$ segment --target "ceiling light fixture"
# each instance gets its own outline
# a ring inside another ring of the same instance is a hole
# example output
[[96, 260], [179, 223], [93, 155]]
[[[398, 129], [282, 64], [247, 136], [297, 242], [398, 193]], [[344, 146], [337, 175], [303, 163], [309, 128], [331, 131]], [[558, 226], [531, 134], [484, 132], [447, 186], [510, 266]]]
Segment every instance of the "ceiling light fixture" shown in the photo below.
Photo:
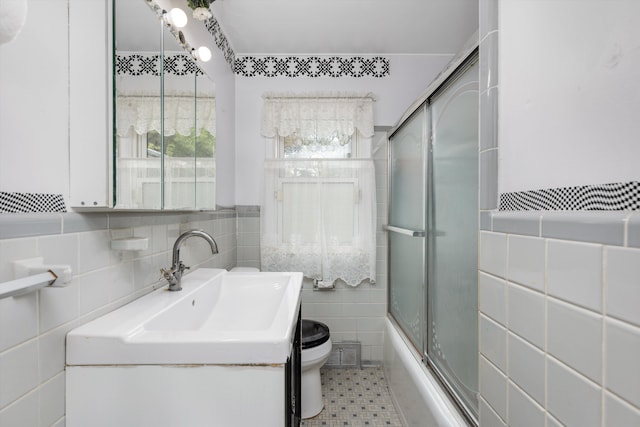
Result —
[[212, 55], [211, 51], [205, 46], [201, 46], [201, 47], [192, 50], [191, 52], [194, 59], [199, 60], [203, 62], [207, 62], [211, 59]]
[[178, 8], [174, 8], [169, 11], [163, 14], [163, 18], [167, 24], [173, 25], [177, 28], [183, 28], [187, 25], [188, 19], [187, 15], [182, 9]]

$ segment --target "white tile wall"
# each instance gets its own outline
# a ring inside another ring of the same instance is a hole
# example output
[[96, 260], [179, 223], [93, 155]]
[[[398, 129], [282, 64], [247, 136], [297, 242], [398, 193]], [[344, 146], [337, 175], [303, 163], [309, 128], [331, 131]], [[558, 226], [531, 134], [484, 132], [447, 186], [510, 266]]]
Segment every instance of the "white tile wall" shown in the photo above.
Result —
[[509, 367], [508, 372], [510, 380], [516, 384], [532, 398], [540, 404], [544, 406], [545, 398], [545, 353], [523, 340], [514, 334], [509, 333], [508, 341], [509, 351]]
[[480, 393], [486, 401], [493, 409], [502, 420], [507, 420], [507, 376], [500, 370], [483, 356], [481, 356], [479, 362], [479, 385]]
[[575, 303], [594, 310], [600, 310], [602, 303], [602, 245], [563, 241], [548, 239], [547, 244], [547, 264], [546, 269], [548, 293], [562, 299]]
[[[0, 426], [64, 426], [65, 404], [65, 338], [68, 331], [151, 291], [160, 284], [159, 269], [169, 265], [173, 243], [182, 230], [197, 228], [210, 232], [216, 240], [220, 251], [219, 255], [212, 256], [208, 247], [190, 239], [180, 254], [187, 265], [226, 268], [236, 266], [236, 217], [232, 212], [225, 217], [201, 215], [202, 220], [188, 222], [190, 215], [176, 215], [174, 219], [181, 222], [108, 230], [101, 230], [22, 238], [0, 239], [0, 282], [13, 279], [12, 260], [42, 256], [46, 263], [72, 265], [74, 278], [68, 286], [42, 289], [34, 293], [0, 300]], [[150, 238], [149, 249], [138, 252], [119, 252], [110, 250], [110, 241], [112, 236], [142, 236]]]
[[508, 408], [510, 425], [522, 427], [538, 427], [544, 425], [545, 413], [543, 407], [538, 404], [528, 395], [511, 382], [509, 382], [508, 391]]
[[602, 393], [598, 385], [585, 378], [569, 367], [550, 357], [547, 360], [547, 410], [556, 418], [565, 425], [591, 427], [601, 426], [601, 405]]
[[508, 289], [508, 321], [509, 329], [531, 343], [542, 349], [545, 348], [544, 342], [545, 338], [545, 302], [544, 295], [540, 293], [531, 291], [526, 288], [513, 284], [509, 284]]
[[[640, 330], [638, 312], [640, 305], [640, 252], [637, 248], [616, 247], [599, 244], [483, 231], [481, 249], [490, 253], [481, 264], [479, 287], [480, 333], [480, 419], [491, 425], [544, 425], [545, 418], [548, 426], [613, 426], [640, 425]], [[506, 333], [506, 348], [502, 340]]]
[[640, 328], [610, 319], [606, 323], [606, 338], [605, 345], [606, 359], [605, 366], [606, 388], [640, 409], [640, 368], [638, 365], [640, 362]]
[[640, 250], [635, 250], [626, 248], [608, 247], [605, 250], [605, 272], [606, 294], [606, 311], [608, 315], [634, 324], [640, 327]]

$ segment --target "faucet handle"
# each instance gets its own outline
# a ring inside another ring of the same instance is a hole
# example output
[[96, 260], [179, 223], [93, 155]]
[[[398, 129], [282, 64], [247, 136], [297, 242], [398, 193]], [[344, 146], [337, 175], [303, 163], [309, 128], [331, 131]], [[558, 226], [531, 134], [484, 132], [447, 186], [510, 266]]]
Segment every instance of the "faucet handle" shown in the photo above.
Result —
[[186, 266], [182, 261], [180, 261], [178, 266], [178, 270], [181, 274], [182, 273], [187, 269], [190, 269], [190, 266]]
[[161, 274], [164, 279], [169, 280], [172, 278], [173, 278], [173, 273], [174, 273], [173, 269], [170, 268], [168, 269], [161, 268], [160, 271]]

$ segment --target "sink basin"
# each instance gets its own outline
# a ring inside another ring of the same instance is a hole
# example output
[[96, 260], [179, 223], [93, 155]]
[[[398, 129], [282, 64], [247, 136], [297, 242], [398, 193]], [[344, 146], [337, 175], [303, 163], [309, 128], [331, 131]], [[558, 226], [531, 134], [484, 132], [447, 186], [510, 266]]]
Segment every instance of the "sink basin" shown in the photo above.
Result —
[[163, 287], [104, 316], [71, 331], [67, 336], [67, 365], [73, 365], [244, 364], [283, 364], [290, 354], [301, 298], [302, 273], [272, 273], [268, 272], [250, 273], [201, 268], [183, 277], [181, 292], [169, 292]]

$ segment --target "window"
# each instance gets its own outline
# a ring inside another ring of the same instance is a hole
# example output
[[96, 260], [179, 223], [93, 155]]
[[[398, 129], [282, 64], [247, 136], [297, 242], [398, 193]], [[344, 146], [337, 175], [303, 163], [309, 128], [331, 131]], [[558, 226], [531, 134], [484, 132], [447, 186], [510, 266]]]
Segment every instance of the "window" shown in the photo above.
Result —
[[[339, 115], [335, 120], [317, 120], [311, 125], [308, 120], [285, 135], [274, 135], [275, 158], [265, 160], [265, 195], [262, 210], [262, 269], [266, 271], [301, 271], [308, 277], [333, 283], [338, 278], [354, 287], [367, 278], [375, 282], [375, 173], [372, 160], [366, 156], [372, 134], [364, 138], [358, 128], [352, 127], [353, 133], [345, 134], [344, 130], [327, 127], [341, 120]], [[298, 112], [301, 105], [309, 107], [308, 98], [303, 98], [295, 107]], [[331, 105], [331, 99], [322, 99], [322, 107]], [[288, 108], [293, 106], [292, 98], [286, 98]]]

